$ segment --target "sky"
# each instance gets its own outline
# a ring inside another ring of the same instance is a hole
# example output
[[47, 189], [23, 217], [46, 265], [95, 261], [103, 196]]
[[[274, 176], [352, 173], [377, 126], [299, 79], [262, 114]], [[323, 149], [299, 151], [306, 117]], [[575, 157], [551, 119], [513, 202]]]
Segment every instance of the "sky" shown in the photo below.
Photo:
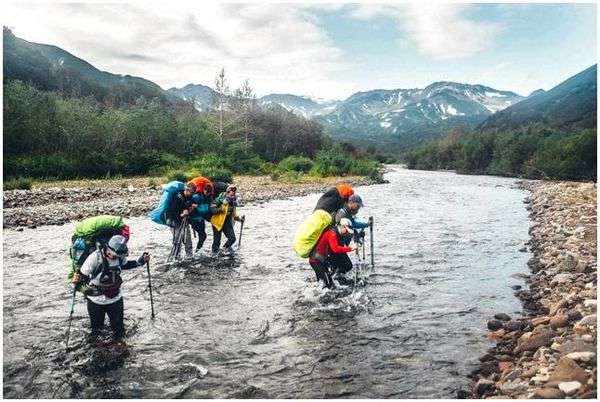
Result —
[[18, 36], [29, 41], [56, 45], [106, 71], [144, 77], [167, 89], [193, 83], [214, 87], [214, 79], [221, 67], [225, 68], [232, 91], [247, 78], [258, 96], [274, 93], [288, 93], [328, 99], [344, 99], [355, 92], [375, 89], [422, 88], [436, 81], [452, 81], [471, 84], [482, 84], [500, 90], [509, 90], [525, 96], [539, 88], [547, 90], [595, 63], [597, 57], [596, 4], [469, 4], [420, 2], [368, 3], [227, 3], [206, 1], [169, 3], [134, 2], [120, 3], [3, 2], [0, 20]]

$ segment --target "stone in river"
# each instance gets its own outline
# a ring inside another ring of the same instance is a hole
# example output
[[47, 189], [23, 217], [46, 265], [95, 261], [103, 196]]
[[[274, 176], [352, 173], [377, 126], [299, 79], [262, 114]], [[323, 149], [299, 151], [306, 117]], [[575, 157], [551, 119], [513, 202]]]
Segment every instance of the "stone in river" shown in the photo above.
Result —
[[487, 324], [487, 328], [490, 330], [495, 331], [503, 327], [503, 322], [497, 319], [493, 319], [495, 320], [489, 320]]
[[515, 348], [514, 354], [519, 354], [524, 351], [535, 350], [542, 346], [550, 346], [552, 342], [552, 338], [554, 335], [553, 331], [547, 330], [543, 330], [538, 333], [532, 335]]
[[552, 317], [550, 321], [550, 327], [554, 329], [556, 329], [564, 327], [568, 325], [569, 323], [569, 319], [567, 315], [555, 315], [557, 316]]
[[499, 314], [495, 314], [494, 317], [495, 319], [503, 321], [510, 321], [511, 319], [511, 318], [508, 314], [502, 313], [497, 313]]

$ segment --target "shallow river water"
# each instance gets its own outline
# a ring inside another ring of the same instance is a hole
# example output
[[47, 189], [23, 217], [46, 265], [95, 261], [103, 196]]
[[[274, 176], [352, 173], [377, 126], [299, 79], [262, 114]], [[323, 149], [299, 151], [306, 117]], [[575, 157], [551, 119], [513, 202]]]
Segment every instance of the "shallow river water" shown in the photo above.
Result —
[[[145, 249], [152, 254], [151, 267], [156, 319], [151, 321], [146, 269], [142, 268], [123, 272], [128, 352], [90, 346], [85, 339], [90, 327], [83, 297], [78, 295], [68, 353], [64, 346], [70, 302], [70, 288], [66, 281], [69, 241], [74, 224], [18, 230], [4, 229], [3, 314], [3, 363], [4, 397], [13, 398], [321, 398], [325, 397], [376, 398], [454, 398], [457, 389], [470, 383], [466, 377], [489, 346], [484, 323], [496, 312], [515, 314], [521, 308], [510, 286], [524, 284], [519, 274], [526, 273], [529, 254], [518, 251], [528, 239], [528, 216], [523, 202], [525, 192], [516, 188], [514, 179], [395, 169], [385, 176], [391, 183], [357, 188], [366, 205], [358, 216], [375, 216], [375, 268], [365, 280], [366, 285], [336, 295], [319, 290], [307, 261], [297, 257], [290, 246], [297, 226], [312, 210], [319, 195], [272, 201], [261, 205], [249, 205], [239, 210], [247, 216], [241, 248], [234, 257], [200, 258], [170, 265], [164, 264], [170, 248], [170, 232], [142, 217], [127, 219], [131, 229], [130, 250], [135, 258]], [[210, 247], [211, 234], [204, 245]]]

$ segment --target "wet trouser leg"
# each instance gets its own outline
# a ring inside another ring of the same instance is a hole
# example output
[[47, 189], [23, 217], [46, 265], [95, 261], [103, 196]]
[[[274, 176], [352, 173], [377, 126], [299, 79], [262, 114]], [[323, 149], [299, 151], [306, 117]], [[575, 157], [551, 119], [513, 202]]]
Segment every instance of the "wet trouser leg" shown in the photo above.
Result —
[[200, 250], [202, 247], [207, 237], [206, 233], [205, 232], [205, 220], [203, 219], [199, 221], [192, 221], [191, 225], [194, 230], [198, 235], [198, 241], [196, 247], [196, 251]]
[[192, 236], [189, 223], [188, 225], [187, 223], [184, 228], [181, 230], [184, 230], [183, 239], [184, 247], [186, 256], [188, 257], [192, 255], [193, 253]]
[[226, 243], [224, 244], [224, 248], [229, 248], [235, 243], [236, 239], [233, 223], [234, 221], [232, 217], [227, 219], [226, 220], [224, 224], [222, 232], [224, 233], [227, 239]]
[[91, 324], [92, 334], [96, 334], [101, 331], [104, 324], [105, 312], [103, 306], [92, 302], [90, 299], [86, 299], [87, 301], [87, 308], [90, 319]]
[[212, 250], [214, 253], [218, 252], [220, 247], [221, 237], [222, 232], [217, 230], [214, 226], [212, 226], [213, 232], [213, 237]]
[[349, 257], [346, 253], [341, 254], [332, 254], [328, 257], [328, 261], [330, 264], [334, 273], [338, 273], [342, 274], [346, 273], [352, 269], [352, 263]]
[[331, 288], [333, 286], [333, 282], [328, 268], [326, 264], [321, 262], [317, 260], [309, 260], [309, 263], [313, 269], [316, 275], [318, 281], [322, 281], [327, 288]]
[[87, 307], [91, 322], [92, 330], [92, 334], [98, 333], [103, 328], [105, 314], [108, 315], [111, 328], [113, 332], [115, 339], [123, 338], [125, 333], [123, 321], [124, 313], [124, 305], [122, 297], [117, 302], [107, 305], [103, 305], [97, 304], [88, 299], [87, 300]]

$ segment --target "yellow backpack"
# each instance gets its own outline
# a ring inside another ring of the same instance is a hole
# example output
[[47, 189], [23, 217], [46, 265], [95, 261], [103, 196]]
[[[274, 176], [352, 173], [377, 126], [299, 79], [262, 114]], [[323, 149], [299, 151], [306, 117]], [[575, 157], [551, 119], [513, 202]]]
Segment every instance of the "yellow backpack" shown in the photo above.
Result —
[[293, 246], [294, 250], [300, 257], [304, 258], [308, 257], [310, 253], [315, 246], [321, 235], [326, 228], [332, 224], [332, 216], [327, 211], [321, 210], [316, 210], [300, 224], [295, 234]]

